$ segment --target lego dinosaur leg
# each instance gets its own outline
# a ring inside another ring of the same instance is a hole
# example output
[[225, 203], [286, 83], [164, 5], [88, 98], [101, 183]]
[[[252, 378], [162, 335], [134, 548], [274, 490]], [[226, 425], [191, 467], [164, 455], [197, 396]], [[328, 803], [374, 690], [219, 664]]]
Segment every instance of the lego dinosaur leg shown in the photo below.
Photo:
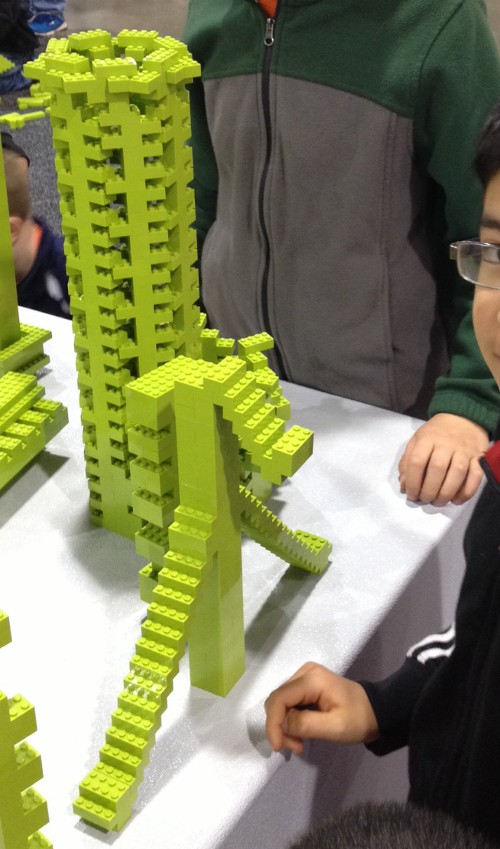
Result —
[[136, 652], [130, 663], [130, 671], [124, 681], [124, 688], [118, 699], [118, 707], [112, 717], [112, 724], [106, 733], [106, 744], [100, 749], [100, 761], [80, 783], [80, 794], [73, 804], [74, 811], [86, 821], [107, 831], [121, 829], [129, 819], [137, 793], [160, 723], [186, 643], [189, 623], [206, 560], [189, 556], [175, 549], [168, 552], [142, 626], [142, 634], [136, 644]]
[[328, 565], [328, 558], [331, 551], [331, 543], [325, 539], [300, 530], [293, 531], [282, 522], [253, 495], [241, 485], [239, 489], [242, 527], [244, 533], [270, 551], [292, 565], [320, 575]]
[[[239, 447], [230, 422], [224, 419], [220, 407], [214, 405], [209, 391], [187, 386], [182, 386], [182, 393], [176, 388], [176, 398], [184, 402], [176, 410], [177, 443], [179, 471], [180, 503], [194, 510], [203, 511], [215, 517], [210, 548], [207, 552], [212, 558], [212, 567], [202, 587], [190, 631], [189, 651], [191, 684], [220, 695], [226, 695], [244, 671], [244, 635], [241, 558], [241, 527], [238, 500], [239, 478]], [[191, 535], [185, 542], [195, 555], [200, 539]], [[170, 540], [184, 530], [173, 525], [169, 529]], [[188, 513], [184, 521], [191, 523]]]

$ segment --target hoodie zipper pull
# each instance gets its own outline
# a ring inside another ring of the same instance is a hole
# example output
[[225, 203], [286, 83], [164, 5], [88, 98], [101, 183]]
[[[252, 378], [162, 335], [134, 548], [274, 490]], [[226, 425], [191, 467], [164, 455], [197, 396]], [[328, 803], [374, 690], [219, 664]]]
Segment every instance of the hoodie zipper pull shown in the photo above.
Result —
[[274, 43], [274, 34], [275, 20], [269, 16], [266, 20], [266, 24], [264, 42], [265, 47], [272, 47]]

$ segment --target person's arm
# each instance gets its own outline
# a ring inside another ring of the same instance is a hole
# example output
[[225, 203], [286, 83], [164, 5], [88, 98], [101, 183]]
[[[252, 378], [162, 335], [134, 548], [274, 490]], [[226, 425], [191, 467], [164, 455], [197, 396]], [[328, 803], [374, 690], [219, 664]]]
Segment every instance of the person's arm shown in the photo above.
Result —
[[201, 80], [197, 79], [190, 87], [191, 126], [192, 130], [191, 144], [193, 151], [193, 161], [194, 175], [193, 186], [195, 194], [197, 245], [200, 258], [206, 236], [216, 216], [216, 212], [218, 188], [218, 172], [207, 122], [203, 86]]
[[450, 368], [447, 374], [438, 378], [429, 411], [430, 419], [416, 433], [406, 448], [400, 463], [401, 489], [412, 499], [441, 506], [448, 502], [463, 503], [474, 494], [481, 480], [478, 458], [487, 448], [490, 434], [495, 426], [500, 400], [498, 390], [480, 354], [473, 331], [471, 313], [473, 287], [458, 277], [453, 263], [447, 259], [449, 241], [476, 236], [481, 208], [481, 187], [472, 167], [479, 133], [492, 106], [500, 94], [500, 59], [483, 7], [478, 3], [465, 0], [448, 22], [436, 35], [422, 68], [415, 120], [415, 144], [420, 163], [434, 182], [435, 205], [439, 214], [428, 224], [435, 237], [434, 263], [439, 285], [439, 306], [449, 339]]
[[363, 688], [368, 699], [379, 729], [377, 740], [367, 742], [367, 747], [374, 753], [378, 755], [384, 755], [408, 745], [410, 727], [413, 710], [423, 688], [429, 679], [431, 668], [419, 663], [413, 658], [407, 658], [401, 668], [387, 678], [380, 682], [373, 682], [363, 681], [359, 682]]
[[335, 674], [321, 665], [310, 662], [301, 667], [290, 679], [271, 693], [265, 703], [266, 715], [266, 731], [270, 744], [275, 751], [286, 749], [296, 754], [303, 753], [303, 740], [314, 738], [346, 743], [361, 743], [375, 740], [378, 735], [377, 722], [364, 688], [356, 682]]
[[365, 743], [374, 754], [383, 755], [407, 745], [413, 711], [424, 688], [431, 677], [453, 652], [455, 643], [455, 628], [451, 626], [445, 632], [430, 635], [409, 649], [403, 664], [396, 672], [380, 682], [354, 681], [334, 673], [323, 666], [312, 662], [306, 663], [289, 679], [270, 694], [265, 703], [267, 737], [274, 751], [286, 749], [296, 754], [302, 754], [304, 739], [321, 739], [341, 743]]

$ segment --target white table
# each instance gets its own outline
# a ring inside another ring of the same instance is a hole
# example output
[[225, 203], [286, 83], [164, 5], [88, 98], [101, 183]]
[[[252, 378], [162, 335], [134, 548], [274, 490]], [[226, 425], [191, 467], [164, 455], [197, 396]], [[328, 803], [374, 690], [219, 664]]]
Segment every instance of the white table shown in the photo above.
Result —
[[288, 524], [328, 537], [334, 543], [331, 567], [321, 578], [296, 571], [248, 540], [243, 545], [247, 671], [225, 700], [189, 687], [187, 660], [183, 660], [131, 820], [121, 833], [104, 834], [78, 820], [70, 810], [79, 782], [96, 762], [145, 611], [137, 591], [137, 572], [142, 564], [131, 543], [89, 522], [70, 322], [21, 309], [21, 321], [52, 329], [53, 339], [45, 347], [51, 358], [50, 371], [42, 380], [49, 398], [63, 402], [69, 409], [69, 422], [32, 466], [0, 495], [1, 608], [10, 616], [14, 642], [0, 651], [0, 687], [9, 697], [20, 691], [36, 708], [38, 731], [29, 740], [41, 752], [45, 777], [36, 787], [49, 802], [50, 824], [42, 829], [58, 849], [84, 849], [117, 842], [121, 849], [221, 849], [283, 849], [292, 835], [335, 806], [368, 793], [372, 798], [405, 793], [400, 760], [389, 768], [361, 748], [341, 750], [314, 745], [303, 760], [271, 753], [264, 742], [262, 702], [269, 691], [308, 658], [345, 672], [361, 653], [362, 674], [383, 675], [397, 663], [409, 643], [446, 620], [452, 610], [462, 565], [461, 538], [470, 507], [438, 509], [410, 506], [399, 492], [396, 461], [418, 421], [290, 384], [284, 391], [292, 403], [292, 421], [315, 430], [315, 455], [276, 494], [270, 505]]

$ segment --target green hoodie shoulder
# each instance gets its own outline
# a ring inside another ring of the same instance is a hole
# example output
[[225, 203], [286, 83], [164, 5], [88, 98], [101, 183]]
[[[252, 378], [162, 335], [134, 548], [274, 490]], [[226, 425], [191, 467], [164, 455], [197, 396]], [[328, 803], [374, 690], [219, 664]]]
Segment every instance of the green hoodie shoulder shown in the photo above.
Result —
[[203, 299], [211, 323], [225, 335], [238, 337], [267, 329], [274, 337], [277, 351], [273, 365], [291, 381], [394, 410], [420, 415], [448, 412], [463, 415], [492, 430], [497, 420], [499, 395], [475, 344], [471, 320], [472, 288], [459, 280], [448, 258], [448, 242], [477, 234], [482, 191], [471, 167], [478, 134], [500, 91], [500, 61], [481, 0], [304, 0], [280, 0], [275, 21], [269, 21], [255, 0], [191, 0], [184, 39], [202, 67], [202, 79], [192, 87], [193, 148]]

